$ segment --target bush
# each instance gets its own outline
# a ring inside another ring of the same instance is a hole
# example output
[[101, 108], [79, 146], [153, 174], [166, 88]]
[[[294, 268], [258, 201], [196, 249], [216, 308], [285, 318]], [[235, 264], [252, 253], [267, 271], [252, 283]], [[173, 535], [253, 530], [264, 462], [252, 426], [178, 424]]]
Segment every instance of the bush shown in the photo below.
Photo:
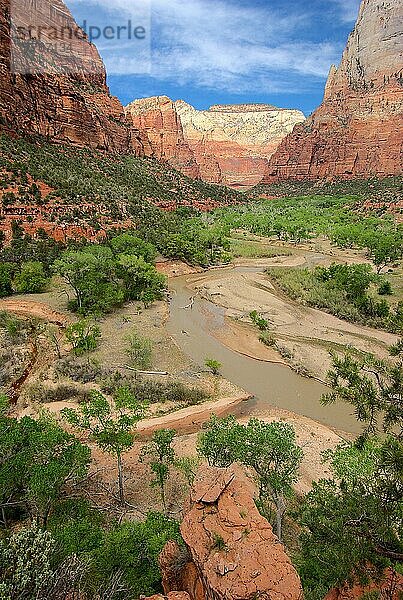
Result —
[[259, 339], [260, 342], [269, 347], [273, 347], [276, 346], [276, 340], [274, 334], [273, 334], [269, 332], [265, 331], [260, 334]]
[[158, 561], [158, 556], [168, 540], [175, 540], [181, 543], [181, 539], [178, 522], [159, 513], [149, 513], [145, 522], [126, 523], [117, 526], [105, 534], [102, 544], [94, 553], [94, 579], [99, 584], [107, 580], [115, 573], [122, 572], [124, 582], [127, 586], [128, 592], [125, 597], [129, 600], [136, 600], [141, 595], [150, 595], [162, 592], [161, 577]]
[[42, 263], [34, 261], [30, 261], [22, 264], [20, 272], [14, 277], [14, 287], [17, 293], [42, 293], [48, 281], [45, 275], [44, 269]]
[[74, 381], [84, 383], [96, 382], [103, 374], [103, 370], [97, 361], [93, 360], [87, 360], [85, 361], [75, 358], [73, 359], [67, 359], [58, 362], [56, 366], [56, 372], [63, 376], [68, 377]]
[[68, 326], [66, 330], [66, 338], [68, 342], [72, 344], [74, 355], [80, 356], [86, 353], [94, 351], [98, 346], [101, 335], [100, 328], [87, 319], [83, 319]]
[[220, 374], [220, 370], [222, 366], [222, 364], [218, 361], [214, 359], [207, 358], [205, 361], [205, 366], [209, 369], [210, 369], [212, 373], [216, 376]]
[[391, 284], [389, 281], [385, 280], [386, 281], [383, 281], [379, 287], [378, 292], [379, 295], [392, 295], [393, 292]]
[[124, 387], [128, 387], [139, 402], [156, 403], [173, 402], [185, 405], [194, 405], [199, 404], [209, 399], [208, 393], [199, 388], [189, 387], [180, 382], [161, 382], [144, 379], [136, 380], [133, 378], [126, 377], [117, 372], [102, 384], [102, 390], [106, 393], [114, 395], [119, 388]]
[[129, 359], [130, 366], [140, 370], [145, 370], [151, 368], [152, 362], [152, 344], [150, 340], [141, 336], [135, 332], [134, 332], [126, 337], [127, 344], [126, 353]]

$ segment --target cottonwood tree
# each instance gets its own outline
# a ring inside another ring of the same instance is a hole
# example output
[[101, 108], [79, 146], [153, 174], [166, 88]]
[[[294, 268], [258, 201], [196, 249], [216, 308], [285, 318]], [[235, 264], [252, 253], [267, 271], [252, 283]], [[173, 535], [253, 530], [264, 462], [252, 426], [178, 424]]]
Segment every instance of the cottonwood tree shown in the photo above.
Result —
[[86, 476], [90, 461], [90, 449], [81, 444], [77, 438], [63, 430], [51, 415], [44, 413], [36, 420], [26, 416], [19, 420], [7, 416], [8, 404], [5, 396], [0, 396], [0, 507], [2, 511], [3, 523], [7, 526], [7, 513], [16, 506], [25, 509], [31, 518], [36, 518], [40, 524], [46, 526], [50, 512], [67, 485], [78, 481]]
[[62, 410], [62, 415], [69, 424], [79, 430], [87, 432], [100, 449], [115, 457], [117, 462], [119, 498], [121, 504], [125, 503], [123, 468], [123, 455], [133, 447], [135, 436], [134, 427], [145, 415], [145, 404], [138, 402], [128, 388], [119, 388], [113, 401], [108, 399], [98, 391], [92, 391], [89, 400], [81, 404], [78, 409], [67, 408]]
[[263, 513], [267, 514], [271, 503], [275, 504], [276, 514], [276, 531], [278, 538], [282, 540], [282, 525], [286, 507], [286, 500], [293, 494], [293, 486], [296, 482], [298, 477], [298, 471], [303, 455], [303, 451], [296, 443], [295, 431], [291, 425], [281, 422], [266, 423], [257, 419], [252, 419], [245, 425], [238, 424], [233, 416], [221, 420], [213, 415], [199, 439], [198, 451], [207, 458], [210, 464], [222, 467], [228, 466], [234, 462], [238, 462], [248, 467], [252, 467], [257, 474], [260, 506]]

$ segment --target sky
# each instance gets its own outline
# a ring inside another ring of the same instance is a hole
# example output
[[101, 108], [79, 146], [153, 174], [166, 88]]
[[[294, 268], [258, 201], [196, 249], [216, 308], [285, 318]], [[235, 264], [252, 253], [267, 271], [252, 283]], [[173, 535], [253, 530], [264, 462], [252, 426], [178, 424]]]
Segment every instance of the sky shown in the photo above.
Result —
[[118, 24], [127, 24], [132, 32], [132, 40], [125, 35], [118, 39], [98, 34], [95, 27], [94, 40], [106, 65], [111, 92], [125, 104], [137, 98], [159, 95], [185, 100], [199, 109], [205, 109], [213, 104], [244, 103], [267, 103], [286, 108], [298, 108], [308, 115], [320, 104], [330, 66], [339, 62], [349, 34], [354, 27], [360, 0], [114, 0], [67, 0], [67, 4], [80, 26], [85, 22], [87, 28], [98, 24], [100, 31], [105, 26], [113, 26], [116, 32]]

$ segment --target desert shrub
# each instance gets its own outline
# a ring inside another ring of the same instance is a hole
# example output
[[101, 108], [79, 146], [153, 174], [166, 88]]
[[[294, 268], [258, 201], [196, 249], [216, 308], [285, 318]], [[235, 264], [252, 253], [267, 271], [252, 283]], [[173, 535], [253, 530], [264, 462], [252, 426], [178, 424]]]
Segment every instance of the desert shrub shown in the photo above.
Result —
[[249, 315], [254, 325], [258, 327], [260, 331], [267, 331], [269, 328], [269, 324], [267, 320], [260, 314], [256, 310], [252, 310]]
[[103, 536], [104, 517], [100, 512], [91, 507], [90, 502], [82, 498], [71, 498], [66, 500], [61, 500], [55, 507], [49, 520], [48, 527], [56, 541], [58, 558], [62, 559], [71, 554], [75, 554], [79, 555], [93, 551], [101, 545]]
[[259, 337], [259, 341], [261, 342], [265, 345], [269, 347], [273, 347], [276, 346], [276, 339], [273, 333], [266, 331], [262, 331]]
[[83, 360], [79, 358], [68, 358], [58, 362], [56, 366], [56, 373], [68, 377], [74, 381], [84, 383], [96, 382], [103, 374], [103, 369], [97, 361], [93, 360]]
[[152, 344], [150, 340], [141, 336], [138, 333], [134, 332], [126, 337], [127, 346], [126, 347], [126, 353], [129, 359], [130, 366], [140, 370], [145, 370], [151, 367], [152, 363]]
[[382, 281], [379, 287], [378, 292], [379, 295], [392, 295], [393, 292], [392, 287], [390, 282], [386, 280]]
[[56, 402], [62, 402], [76, 398], [82, 401], [87, 397], [87, 393], [74, 386], [66, 384], [58, 384], [52, 387], [47, 387], [40, 383], [35, 383], [28, 388], [27, 393], [31, 401], [46, 404]]
[[180, 382], [175, 381], [171, 382], [161, 382], [148, 379], [141, 379], [137, 380], [131, 377], [123, 376], [121, 373], [117, 372], [102, 383], [102, 388], [105, 393], [111, 394], [115, 394], [120, 387], [128, 387], [136, 398], [141, 402], [156, 403], [173, 402], [185, 405], [195, 405], [207, 400], [209, 397], [208, 393], [200, 388], [187, 386]]
[[101, 336], [101, 332], [98, 326], [87, 319], [83, 319], [68, 326], [66, 330], [66, 339], [72, 346], [74, 354], [78, 356], [94, 351], [98, 346]]

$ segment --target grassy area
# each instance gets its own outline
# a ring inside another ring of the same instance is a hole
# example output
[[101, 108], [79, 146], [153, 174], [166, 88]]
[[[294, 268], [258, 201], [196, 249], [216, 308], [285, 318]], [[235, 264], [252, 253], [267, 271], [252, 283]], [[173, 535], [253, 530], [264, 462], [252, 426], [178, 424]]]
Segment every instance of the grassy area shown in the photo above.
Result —
[[289, 256], [293, 253], [287, 249], [277, 248], [261, 242], [245, 240], [232, 237], [230, 241], [231, 243], [231, 252], [235, 258], [271, 258], [279, 256]]
[[[371, 281], [369, 274], [367, 285], [363, 285], [361, 290], [355, 290], [352, 284], [351, 289], [348, 284], [338, 281], [331, 277], [323, 277], [323, 273], [328, 274], [328, 270], [321, 268], [314, 269], [286, 268], [271, 268], [266, 271], [269, 276], [287, 296], [303, 304], [324, 310], [342, 319], [378, 328], [386, 329], [394, 333], [401, 333], [403, 329], [403, 313], [401, 303], [397, 302], [395, 295], [387, 296], [378, 294], [381, 283], [385, 278], [378, 278], [374, 276]], [[351, 282], [355, 276], [354, 271], [359, 278], [360, 276], [359, 268], [366, 265], [355, 265], [348, 267], [343, 267], [346, 271], [348, 278], [348, 270], [351, 270]], [[366, 277], [364, 272], [361, 277]]]

